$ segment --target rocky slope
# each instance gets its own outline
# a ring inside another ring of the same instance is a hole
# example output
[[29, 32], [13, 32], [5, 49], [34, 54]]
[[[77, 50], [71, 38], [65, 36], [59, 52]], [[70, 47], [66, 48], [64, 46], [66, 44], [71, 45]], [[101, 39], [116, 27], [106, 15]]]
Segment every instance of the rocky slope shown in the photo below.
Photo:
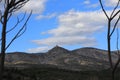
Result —
[[[71, 51], [68, 50], [58, 46], [55, 46], [55, 47], [48, 51], [49, 52], [43, 53], [38, 53], [34, 54], [24, 53], [17, 52], [11, 53], [6, 54], [6, 58], [5, 58], [6, 60], [5, 61], [6, 65], [12, 65], [29, 64], [35, 65], [37, 64], [46, 65], [50, 65], [55, 66], [59, 68], [69, 69], [74, 70], [98, 70], [105, 69], [109, 68], [108, 58], [107, 53], [107, 51], [94, 48], [86, 47], [87, 48], [82, 48]], [[115, 60], [117, 59], [115, 55], [113, 55], [113, 59]]]

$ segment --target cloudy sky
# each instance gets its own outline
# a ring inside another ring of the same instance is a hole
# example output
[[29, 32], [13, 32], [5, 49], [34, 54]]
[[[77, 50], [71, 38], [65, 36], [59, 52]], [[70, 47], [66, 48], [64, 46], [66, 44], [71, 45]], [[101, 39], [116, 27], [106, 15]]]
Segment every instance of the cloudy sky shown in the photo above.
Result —
[[[107, 20], [103, 12], [102, 11], [99, 3], [98, 0], [31, 0], [16, 14], [23, 14], [20, 12], [25, 12], [26, 10], [28, 14], [32, 9], [33, 11], [33, 13], [27, 25], [28, 27], [26, 32], [23, 36], [18, 39], [11, 45], [7, 51], [9, 52], [18, 51], [35, 53], [38, 52], [44, 52], [50, 49], [56, 45], [58, 45], [70, 50], [83, 47], [94, 47], [102, 49], [107, 49], [106, 37], [107, 31]], [[102, 0], [106, 9], [108, 14], [110, 14], [110, 13], [117, 1], [118, 0]], [[112, 49], [114, 50], [116, 47], [116, 40], [115, 42], [116, 37], [113, 36], [112, 44], [113, 42]], [[13, 22], [11, 19], [10, 24], [14, 23]], [[12, 37], [8, 37], [9, 39]], [[14, 19], [16, 16], [15, 14]]]

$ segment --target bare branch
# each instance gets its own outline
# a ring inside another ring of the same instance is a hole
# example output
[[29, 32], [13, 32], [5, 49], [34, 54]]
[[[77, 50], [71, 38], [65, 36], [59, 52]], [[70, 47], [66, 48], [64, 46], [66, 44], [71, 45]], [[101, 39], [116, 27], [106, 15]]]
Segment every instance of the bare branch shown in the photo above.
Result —
[[113, 19], [120, 13], [120, 10], [118, 10], [113, 16], [113, 17], [110, 18]]
[[26, 25], [32, 14], [32, 10], [28, 17], [26, 21], [22, 27], [16, 34], [12, 39], [8, 45], [7, 45], [5, 49], [7, 50], [7, 49], [13, 42], [15, 40], [21, 36], [26, 30], [27, 29]]
[[17, 23], [13, 26], [15, 27], [13, 27], [9, 30], [5, 32], [8, 33], [15, 29], [18, 25], [19, 23], [19, 18], [17, 18]]
[[120, 15], [114, 25], [112, 32], [111, 31], [110, 35], [111, 37], [114, 32], [118, 23], [120, 19]]
[[114, 13], [118, 7], [120, 2], [120, 0], [118, 0], [117, 4], [113, 10], [110, 17], [111, 19]]
[[26, 13], [27, 12], [25, 12], [21, 20], [17, 17], [17, 23], [13, 26], [15, 27], [13, 27], [9, 30], [5, 33], [8, 33], [15, 29], [18, 25], [20, 23], [25, 19]]
[[7, 20], [9, 21], [10, 17], [11, 19], [12, 14], [13, 13], [9, 13]]
[[[15, 1], [11, 0], [9, 7], [10, 8], [9, 12], [14, 12], [18, 10], [24, 6], [29, 0], [21, 0]], [[13, 8], [13, 6], [14, 6], [14, 7]]]
[[110, 19], [107, 13], [104, 8], [101, 0], [99, 0], [101, 7], [105, 15], [106, 15], [107, 19]]
[[3, 24], [2, 18], [3, 19], [2, 11], [0, 9], [0, 22]]
[[[15, 29], [18, 25], [20, 23], [23, 21], [26, 15], [26, 12], [21, 20], [19, 20], [18, 16], [17, 18], [17, 22], [14, 26], [14, 28], [13, 26], [10, 30], [6, 31], [6, 34], [10, 32]], [[0, 41], [2, 40], [1, 38]]]

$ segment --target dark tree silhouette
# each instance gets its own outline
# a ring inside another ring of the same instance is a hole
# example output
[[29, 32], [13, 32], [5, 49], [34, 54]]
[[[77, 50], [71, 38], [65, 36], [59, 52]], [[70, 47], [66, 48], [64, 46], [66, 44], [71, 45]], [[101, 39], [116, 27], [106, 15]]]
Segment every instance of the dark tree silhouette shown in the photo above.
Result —
[[[9, 48], [9, 47], [12, 43], [13, 41], [19, 37], [25, 32], [27, 28], [26, 25], [32, 13], [32, 10], [31, 12], [27, 18], [26, 17], [26, 12], [22, 18], [17, 17], [16, 21], [17, 21], [13, 27], [10, 27], [8, 24], [8, 23], [10, 20], [10, 19], [16, 11], [20, 10], [29, 0], [0, 0], [0, 5], [1, 3], [0, 8], [1, 6], [0, 11], [0, 22], [1, 26], [0, 24], [1, 32], [1, 40], [0, 38], [1, 43], [0, 48], [1, 46], [0, 61], [0, 80], [2, 80], [3, 75], [4, 71], [4, 67], [5, 55], [7, 48]], [[12, 39], [8, 42], [6, 38], [7, 38], [7, 34], [13, 31], [22, 21], [25, 21], [23, 25], [19, 28], [19, 32], [18, 30], [17, 32]]]
[[[120, 5], [120, 0], [118, 0], [117, 4], [116, 5], [113, 9], [110, 15], [110, 17], [108, 14], [105, 9], [105, 6], [104, 8], [103, 4], [101, 0], [99, 0], [101, 7], [104, 13], [107, 18], [108, 22], [108, 25], [107, 30], [108, 28], [107, 37], [107, 43], [108, 47], [107, 45], [108, 49], [108, 56], [110, 65], [112, 72], [112, 80], [115, 80], [115, 73], [118, 66], [120, 62], [120, 55], [118, 45], [119, 34], [118, 31], [117, 26], [119, 22], [120, 18], [120, 8], [118, 8]], [[113, 62], [111, 52], [111, 40], [112, 36], [116, 29], [117, 33], [117, 41], [116, 39], [117, 43], [117, 51], [118, 59], [115, 63], [115, 65]], [[113, 26], [112, 23], [112, 22], [114, 22]]]

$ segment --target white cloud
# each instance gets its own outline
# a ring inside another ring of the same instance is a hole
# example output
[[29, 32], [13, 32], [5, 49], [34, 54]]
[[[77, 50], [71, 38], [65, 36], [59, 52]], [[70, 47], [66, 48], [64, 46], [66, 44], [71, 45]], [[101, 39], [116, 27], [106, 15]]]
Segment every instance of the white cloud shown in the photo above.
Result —
[[86, 8], [97, 8], [99, 5], [98, 1], [97, 3], [93, 3], [89, 0], [84, 0], [83, 4], [84, 4]]
[[109, 7], [111, 7], [116, 6], [116, 5], [118, 1], [119, 0], [103, 0], [104, 3], [105, 1], [105, 5]]
[[[46, 0], [29, 0], [21, 9], [16, 12], [17, 13], [22, 13], [26, 12], [30, 13], [32, 9], [33, 13], [34, 14], [38, 14], [42, 13], [45, 9], [45, 5], [46, 7], [45, 3], [48, 1]], [[0, 4], [0, 8], [3, 9], [4, 7], [4, 5], [3, 4], [6, 3], [2, 0], [2, 2]], [[3, 3], [3, 2], [4, 2], [5, 3]]]
[[86, 0], [82, 3], [86, 5], [90, 4], [90, 0]]
[[42, 13], [44, 11], [45, 7], [45, 2], [48, 0], [30, 0], [30, 1], [26, 3], [24, 7], [19, 11], [22, 12], [26, 12], [24, 11], [30, 12], [32, 9], [33, 13], [38, 14]]
[[95, 40], [94, 34], [98, 33], [96, 32], [101, 32], [106, 23], [105, 20], [106, 20], [105, 16], [103, 12], [99, 10], [98, 11], [84, 12], [83, 12], [71, 10], [67, 12], [58, 16], [58, 22], [59, 24], [57, 28], [50, 30], [46, 32], [43, 32], [47, 34], [51, 34], [52, 36], [48, 38], [39, 40], [33, 40], [33, 42], [39, 45], [46, 46], [52, 46], [59, 45], [63, 46], [66, 45], [70, 45], [75, 46], [73, 45], [89, 46], [93, 46], [97, 45], [96, 38]]
[[49, 50], [49, 47], [39, 47], [37, 48], [32, 48], [27, 50], [27, 52], [32, 53], [34, 53], [45, 52]]
[[40, 45], [49, 46], [62, 45], [60, 46], [67, 45], [79, 45], [79, 44], [83, 46], [92, 46], [96, 45], [96, 42], [94, 38], [91, 38], [83, 36], [73, 36], [69, 37], [65, 36], [67, 37], [53, 37], [45, 39], [40, 40], [36, 40], [32, 41]]
[[88, 35], [92, 34], [97, 31], [100, 31], [105, 23], [105, 18], [104, 14], [100, 11], [96, 11], [92, 12], [93, 11], [89, 12], [81, 12], [72, 10], [72, 11], [67, 12], [61, 15], [60, 15], [58, 19], [59, 19], [59, 26], [55, 29], [50, 30], [47, 32], [45, 33], [52, 34], [54, 36], [74, 36], [79, 35], [77, 36], [82, 35]]
[[[101, 0], [103, 5], [107, 7], [115, 7], [117, 5], [118, 1], [119, 0]], [[84, 6], [85, 4], [87, 8], [98, 8], [96, 7], [100, 6], [99, 0], [98, 1], [97, 3], [93, 3], [89, 0], [86, 0], [83, 2]]]
[[97, 3], [93, 4], [87, 5], [87, 8], [97, 8], [99, 5], [99, 3]]
[[57, 14], [55, 13], [51, 13], [53, 14], [44, 15], [40, 15], [35, 18], [37, 19], [49, 19], [57, 16]]
[[[39, 52], [50, 49], [48, 47], [48, 46], [52, 46], [59, 45], [63, 46], [66, 45], [70, 45], [75, 46], [73, 45], [89, 46], [93, 46], [97, 45], [97, 43], [96, 39], [94, 35], [98, 33], [98, 32], [102, 32], [104, 28], [105, 25], [106, 27], [107, 20], [104, 13], [100, 10], [84, 12], [71, 10], [69, 11], [64, 13], [58, 16], [58, 24], [57, 28], [55, 28], [45, 32], [43, 32], [44, 34], [42, 35], [48, 34], [52, 35], [52, 36], [45, 39], [37, 40], [33, 40], [33, 42], [41, 46], [46, 46], [42, 48], [40, 47], [35, 49], [31, 49], [28, 51]], [[45, 16], [41, 15], [37, 18], [39, 19], [44, 18], [51, 18], [56, 16], [56, 14], [52, 14], [50, 15]], [[85, 2], [86, 4], [90, 4], [90, 2]], [[107, 12], [109, 15], [111, 11], [107, 11]], [[96, 4], [96, 8], [98, 5], [99, 4]], [[87, 0], [85, 1], [90, 1], [88, 0]]]

